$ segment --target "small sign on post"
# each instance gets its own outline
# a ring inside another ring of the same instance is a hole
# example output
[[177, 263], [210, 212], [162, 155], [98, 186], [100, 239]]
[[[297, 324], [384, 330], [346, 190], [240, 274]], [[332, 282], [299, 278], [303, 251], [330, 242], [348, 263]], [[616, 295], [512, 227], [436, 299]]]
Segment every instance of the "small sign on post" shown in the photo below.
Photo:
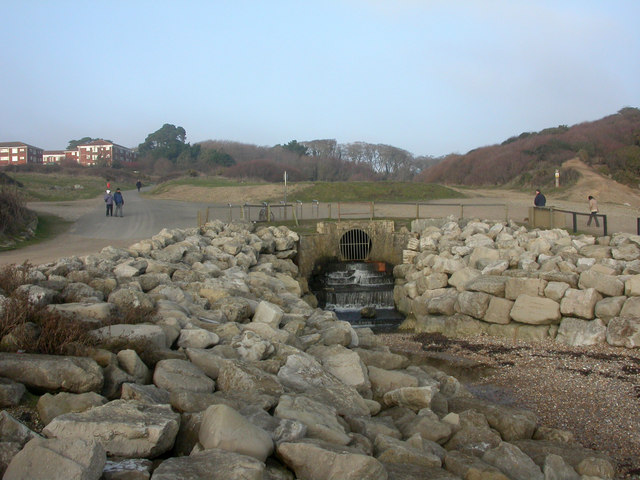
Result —
[[556, 169], [555, 172], [555, 187], [558, 188], [559, 186], [559, 182], [560, 174], [558, 169]]

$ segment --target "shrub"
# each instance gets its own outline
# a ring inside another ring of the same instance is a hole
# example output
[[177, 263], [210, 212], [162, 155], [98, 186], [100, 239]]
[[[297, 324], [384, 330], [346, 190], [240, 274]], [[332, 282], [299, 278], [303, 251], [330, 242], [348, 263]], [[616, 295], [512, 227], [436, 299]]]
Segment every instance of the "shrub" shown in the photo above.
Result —
[[[54, 310], [30, 302], [28, 296], [25, 292], [14, 291], [4, 303], [4, 308], [0, 317], [0, 336], [12, 334], [12, 342], [3, 343], [3, 350], [17, 350], [32, 353], [59, 355], [68, 355], [71, 348], [74, 353], [79, 353], [85, 348], [95, 343], [89, 334], [90, 326], [78, 320], [66, 318]], [[40, 331], [34, 336], [34, 328], [27, 328], [31, 323]]]
[[11, 264], [0, 267], [0, 289], [5, 292], [5, 294], [10, 295], [20, 286], [29, 283], [28, 279], [29, 277], [29, 270], [33, 267], [27, 260], [23, 264], [19, 265]]
[[27, 223], [33, 218], [33, 214], [26, 208], [24, 200], [16, 188], [5, 187], [3, 185], [0, 189], [0, 234], [13, 235], [19, 234], [24, 228]]

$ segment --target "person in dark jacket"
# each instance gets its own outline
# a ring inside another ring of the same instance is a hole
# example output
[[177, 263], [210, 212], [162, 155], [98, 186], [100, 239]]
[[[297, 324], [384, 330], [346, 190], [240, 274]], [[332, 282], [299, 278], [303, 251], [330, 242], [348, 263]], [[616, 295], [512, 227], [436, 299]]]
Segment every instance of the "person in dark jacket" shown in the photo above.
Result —
[[113, 202], [114, 204], [113, 196], [110, 190], [108, 188], [104, 196], [104, 200], [106, 205], [106, 216], [113, 216]]
[[139, 193], [140, 191], [142, 186], [142, 182], [138, 179], [136, 183], [136, 186]]
[[115, 193], [113, 197], [114, 202], [116, 206], [115, 212], [115, 216], [117, 217], [119, 212], [119, 217], [123, 217], [123, 210], [124, 200], [120, 188], [117, 188]]
[[534, 205], [537, 207], [544, 207], [546, 204], [546, 198], [541, 192], [538, 188], [536, 191], [536, 195], [534, 199]]

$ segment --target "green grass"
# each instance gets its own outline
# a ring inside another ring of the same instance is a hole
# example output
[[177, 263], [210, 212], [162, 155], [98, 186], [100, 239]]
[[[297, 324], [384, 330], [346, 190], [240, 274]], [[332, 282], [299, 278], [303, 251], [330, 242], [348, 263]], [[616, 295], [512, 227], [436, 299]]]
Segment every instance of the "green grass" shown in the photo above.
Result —
[[258, 185], [258, 182], [245, 182], [226, 178], [217, 176], [215, 177], [195, 177], [185, 176], [165, 182], [155, 187], [148, 192], [151, 195], [164, 193], [165, 192], [176, 186], [189, 186], [210, 188], [221, 187], [248, 186], [251, 185]]
[[302, 190], [290, 195], [290, 199], [305, 202], [316, 200], [323, 202], [335, 202], [339, 201], [346, 202], [370, 201], [385, 202], [404, 202], [427, 201], [438, 199], [455, 198], [463, 198], [465, 195], [440, 185], [409, 182], [317, 182]]
[[27, 240], [16, 242], [16, 244], [10, 247], [0, 248], [0, 251], [4, 251], [13, 250], [24, 247], [37, 244], [43, 241], [53, 238], [58, 235], [65, 232], [69, 228], [73, 222], [67, 221], [58, 216], [47, 214], [38, 214], [38, 225], [36, 229], [35, 236]]
[[[52, 174], [26, 173], [10, 173], [9, 175], [23, 184], [24, 188], [18, 189], [28, 201], [63, 201], [95, 198], [97, 196], [103, 193], [106, 187], [106, 181], [102, 178], [94, 176], [76, 176]], [[112, 190], [118, 187], [124, 190], [136, 188], [133, 184], [122, 183], [118, 184], [111, 182]]]

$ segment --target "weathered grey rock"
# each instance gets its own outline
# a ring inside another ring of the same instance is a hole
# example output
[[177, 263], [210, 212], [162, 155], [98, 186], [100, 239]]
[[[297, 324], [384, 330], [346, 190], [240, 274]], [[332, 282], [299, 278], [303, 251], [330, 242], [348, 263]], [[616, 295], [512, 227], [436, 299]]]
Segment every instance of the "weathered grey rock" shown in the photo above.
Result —
[[544, 480], [580, 480], [580, 476], [571, 466], [566, 463], [562, 457], [554, 454], [550, 454], [545, 458], [545, 462], [542, 470], [544, 475]]
[[505, 284], [505, 298], [512, 300], [516, 300], [522, 294], [532, 297], [540, 297], [544, 296], [544, 289], [546, 288], [547, 282], [538, 278], [532, 278], [508, 277], [508, 278]]
[[217, 389], [223, 392], [235, 392], [244, 395], [248, 397], [252, 395], [265, 395], [276, 399], [285, 392], [279, 378], [272, 374], [260, 369], [255, 366], [239, 361], [226, 361], [220, 366], [217, 381]]
[[401, 432], [395, 425], [393, 420], [390, 416], [376, 417], [361, 416], [359, 417], [346, 417], [345, 419], [347, 422], [352, 433], [356, 433], [365, 436], [373, 443], [378, 435], [383, 435], [394, 438], [400, 439], [403, 437]]
[[153, 458], [169, 450], [173, 445], [179, 426], [179, 415], [171, 410], [170, 405], [151, 405], [133, 401], [115, 400], [103, 406], [93, 408], [85, 412], [64, 414], [55, 418], [43, 431], [47, 436], [63, 439], [76, 438], [84, 439], [88, 441], [94, 439], [100, 443], [110, 456], [119, 456], [129, 458]]
[[344, 383], [353, 387], [362, 395], [370, 394], [371, 388], [371, 384], [369, 380], [367, 368], [359, 355], [355, 352], [340, 345], [333, 345], [331, 346], [318, 346], [312, 347], [306, 351], [317, 358], [325, 369]]
[[610, 320], [606, 329], [606, 341], [610, 344], [616, 346], [622, 346], [628, 348], [636, 348], [640, 347], [640, 319], [636, 317], [615, 317]]
[[461, 413], [467, 410], [472, 409], [481, 413], [485, 416], [490, 426], [499, 432], [503, 439], [510, 442], [517, 439], [528, 439], [532, 437], [537, 425], [537, 416], [531, 411], [492, 403], [471, 397], [457, 397], [449, 399], [449, 408], [451, 412]]
[[405, 368], [409, 365], [409, 361], [407, 357], [398, 354], [392, 353], [386, 349], [376, 349], [376, 350], [360, 348], [356, 348], [352, 350], [355, 351], [366, 366], [371, 366], [391, 370], [395, 370]]
[[203, 479], [218, 480], [263, 480], [265, 473], [265, 464], [253, 457], [219, 449], [207, 449], [188, 456], [170, 458], [162, 462], [158, 468], [153, 472], [153, 480], [199, 480]]
[[640, 296], [631, 296], [626, 299], [620, 312], [619, 316], [624, 317], [640, 317]]
[[102, 370], [94, 360], [83, 357], [68, 357], [48, 355], [0, 353], [0, 370], [3, 376], [30, 387], [50, 391], [65, 391], [75, 393], [82, 393], [92, 391], [101, 391], [104, 379]]
[[114, 340], [125, 340], [131, 344], [142, 342], [152, 344], [159, 348], [166, 348], [170, 345], [166, 336], [165, 332], [162, 327], [158, 325], [136, 324], [115, 324], [107, 327], [103, 327], [92, 331], [92, 333], [98, 340], [106, 342]]
[[62, 414], [74, 412], [83, 412], [93, 407], [103, 405], [107, 402], [106, 398], [94, 392], [90, 392], [79, 394], [74, 394], [62, 392], [54, 395], [47, 393], [41, 396], [38, 401], [36, 407], [41, 420], [46, 425], [50, 423], [54, 418]]
[[274, 412], [275, 416], [280, 418], [298, 421], [307, 427], [307, 437], [314, 438], [326, 441], [333, 444], [342, 445], [348, 444], [351, 440], [344, 428], [338, 419], [338, 416], [335, 409], [329, 405], [325, 405], [310, 398], [302, 395], [294, 396], [282, 395]]
[[471, 291], [482, 292], [499, 297], [504, 297], [505, 293], [505, 285], [508, 279], [504, 277], [492, 275], [481, 275], [474, 278], [465, 285], [465, 289]]
[[584, 290], [570, 289], [567, 290], [560, 304], [560, 311], [565, 316], [572, 316], [587, 319], [594, 319], [595, 304], [603, 298], [594, 288], [589, 288]]
[[607, 329], [601, 319], [589, 320], [591, 321], [568, 317], [564, 317], [561, 321], [556, 338], [556, 341], [574, 346], [585, 345], [593, 345], [605, 342]]
[[497, 447], [488, 450], [482, 455], [482, 460], [496, 467], [506, 474], [513, 478], [525, 480], [544, 480], [543, 474], [540, 468], [525, 454], [520, 449], [514, 445], [506, 442], [501, 442]]
[[603, 274], [595, 269], [591, 269], [582, 273], [581, 272], [578, 287], [583, 290], [592, 288], [605, 296], [621, 296], [624, 292], [625, 284], [616, 277], [617, 276]]
[[418, 387], [418, 381], [416, 377], [403, 371], [388, 370], [372, 366], [368, 366], [369, 381], [370, 379], [374, 399], [382, 399], [385, 394], [395, 389], [406, 387]]
[[544, 296], [553, 300], [559, 303], [568, 289], [570, 288], [570, 285], [564, 282], [549, 281], [547, 285], [544, 290]]
[[95, 319], [101, 321], [107, 321], [112, 317], [116, 309], [112, 303], [102, 302], [95, 303], [75, 303], [53, 304], [47, 306], [48, 309], [53, 310], [68, 318], [72, 317], [87, 318]]
[[284, 314], [283, 310], [279, 306], [269, 302], [261, 301], [256, 308], [252, 321], [257, 322], [265, 323], [275, 329], [279, 327]]
[[[496, 431], [491, 429], [485, 416], [475, 410], [465, 410], [459, 416], [459, 424], [453, 433], [443, 446], [448, 450], [457, 450], [479, 456], [489, 449], [497, 447], [502, 440]], [[445, 457], [445, 463], [447, 462]]]
[[605, 478], [612, 478], [615, 470], [610, 458], [606, 455], [583, 447], [577, 444], [569, 444], [561, 442], [557, 442], [540, 440], [515, 440], [511, 442], [519, 448], [537, 464], [540, 468], [544, 468], [545, 459], [551, 454], [560, 456], [563, 460], [580, 474], [577, 467], [585, 460], [591, 458], [599, 459], [601, 466], [608, 465], [606, 468], [610, 473], [609, 477], [603, 476]]
[[458, 298], [457, 296], [456, 310], [460, 313], [479, 319], [483, 318], [490, 302], [491, 296], [482, 292], [476, 292], [464, 291], [459, 293]]
[[599, 301], [596, 305], [594, 309], [595, 317], [602, 319], [607, 324], [611, 318], [619, 315], [624, 304], [627, 298], [624, 296], [618, 296], [616, 297], [607, 297]]
[[122, 288], [112, 292], [108, 297], [108, 302], [116, 305], [120, 311], [126, 311], [132, 308], [141, 308], [150, 310], [154, 307], [154, 303], [148, 295], [140, 291], [129, 288]]
[[268, 358], [275, 352], [275, 348], [272, 342], [262, 337], [253, 331], [249, 330], [244, 330], [238, 337], [234, 338], [232, 346], [237, 352], [241, 359], [251, 362], [263, 360]]
[[213, 392], [216, 383], [196, 366], [189, 361], [176, 359], [168, 359], [157, 362], [153, 376], [153, 381], [155, 385], [170, 392], [178, 390], [187, 390], [195, 392]]
[[514, 303], [513, 301], [503, 298], [493, 296], [490, 300], [489, 305], [484, 316], [483, 320], [490, 323], [503, 324], [508, 324], [510, 320], [510, 313], [513, 307]]
[[263, 462], [273, 452], [274, 446], [271, 436], [264, 430], [253, 425], [239, 413], [226, 405], [213, 405], [205, 410], [199, 432], [199, 441], [205, 449], [220, 448], [224, 450], [253, 457]]
[[63, 478], [73, 480], [97, 480], [101, 478], [106, 459], [105, 449], [97, 442], [91, 439], [86, 440], [80, 439], [55, 439], [33, 438], [25, 446], [12, 460], [5, 473], [3, 480], [43, 480]]
[[494, 480], [510, 480], [509, 476], [505, 475], [502, 471], [483, 461], [475, 455], [454, 450], [448, 451], [444, 460], [447, 470], [458, 476], [455, 478], [471, 479]]
[[369, 413], [369, 409], [365, 401], [352, 386], [346, 385], [328, 372], [312, 356], [300, 354], [293, 354], [288, 357], [285, 364], [278, 372], [277, 376], [282, 385], [295, 391], [326, 402], [335, 407], [339, 414], [350, 415], [364, 415]]
[[124, 400], [134, 400], [142, 403], [153, 404], [170, 404], [170, 395], [167, 390], [159, 388], [154, 385], [141, 385], [130, 383], [123, 383], [121, 397]]
[[151, 478], [151, 473], [153, 469], [153, 462], [147, 459], [117, 459], [113, 460], [107, 460], [102, 475], [101, 480], [147, 480]]
[[432, 386], [422, 386], [418, 387], [402, 387], [386, 392], [383, 396], [382, 400], [385, 406], [396, 406], [405, 407], [415, 411], [418, 411], [424, 408], [430, 408], [433, 397], [437, 391], [437, 388]]
[[16, 382], [6, 378], [0, 377], [0, 408], [9, 407], [18, 405], [26, 390], [25, 386], [21, 383]]
[[464, 290], [466, 284], [474, 278], [480, 276], [481, 272], [475, 268], [467, 267], [463, 267], [456, 271], [450, 276], [449, 280], [449, 284], [460, 291]]
[[17, 444], [21, 448], [30, 440], [35, 437], [39, 437], [41, 436], [34, 432], [17, 420], [6, 411], [3, 409], [0, 413], [0, 439], [2, 442], [13, 443]]
[[134, 378], [135, 383], [147, 384], [151, 382], [151, 373], [149, 369], [146, 365], [140, 358], [135, 350], [127, 349], [121, 350], [117, 353], [118, 364], [123, 371]]
[[[404, 438], [409, 438], [418, 434], [423, 439], [431, 442], [444, 443], [450, 438], [454, 429], [451, 424], [442, 420], [432, 411], [426, 408], [415, 414], [408, 409], [400, 408], [399, 410], [403, 415], [402, 417], [395, 419], [395, 423], [401, 432]], [[388, 414], [388, 410], [384, 412]]]
[[187, 328], [181, 330], [177, 343], [179, 347], [186, 348], [194, 348], [205, 349], [210, 348], [218, 344], [220, 340], [219, 335], [201, 328]]
[[368, 480], [372, 479], [387, 480], [388, 476], [384, 467], [377, 459], [363, 454], [359, 451], [345, 446], [341, 447], [323, 442], [310, 440], [304, 440], [294, 443], [285, 442], [277, 445], [277, 453], [287, 466], [293, 470], [298, 478], [302, 478], [310, 480], [329, 480], [333, 479], [352, 480]]
[[389, 463], [417, 465], [429, 467], [440, 467], [442, 462], [440, 458], [432, 453], [421, 450], [402, 440], [381, 434], [376, 437], [374, 442], [375, 452], [375, 457], [380, 461], [384, 463]]
[[510, 313], [511, 318], [517, 322], [538, 325], [556, 323], [560, 320], [561, 316], [560, 311], [560, 305], [556, 302], [550, 299], [524, 294], [520, 294], [516, 299], [514, 304]]

